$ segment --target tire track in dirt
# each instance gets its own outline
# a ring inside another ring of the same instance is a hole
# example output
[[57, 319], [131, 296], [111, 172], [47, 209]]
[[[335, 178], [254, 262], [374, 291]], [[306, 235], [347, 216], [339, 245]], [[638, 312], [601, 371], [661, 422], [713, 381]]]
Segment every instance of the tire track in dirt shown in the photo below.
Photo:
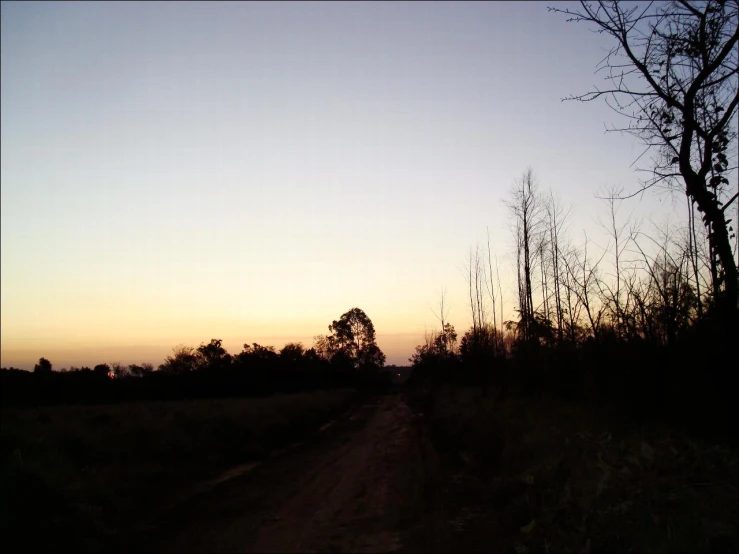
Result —
[[438, 494], [438, 462], [421, 423], [399, 396], [383, 396], [340, 419], [313, 440], [275, 459], [269, 459], [248, 473], [229, 480], [177, 507], [161, 519], [155, 528], [137, 541], [135, 549], [147, 551], [232, 552], [341, 552], [443, 551], [447, 549], [446, 526]]

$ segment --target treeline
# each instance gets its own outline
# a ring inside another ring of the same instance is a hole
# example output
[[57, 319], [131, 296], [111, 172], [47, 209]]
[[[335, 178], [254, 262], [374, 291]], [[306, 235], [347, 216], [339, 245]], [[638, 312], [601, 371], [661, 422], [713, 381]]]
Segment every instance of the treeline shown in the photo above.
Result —
[[369, 391], [385, 391], [391, 384], [390, 372], [383, 369], [385, 356], [376, 345], [374, 327], [362, 310], [355, 307], [329, 326], [330, 335], [316, 337], [315, 346], [306, 349], [301, 343], [288, 343], [280, 350], [255, 343], [245, 345], [240, 353], [233, 355], [227, 352], [219, 338], [195, 347], [178, 345], [156, 370], [151, 364], [100, 364], [92, 368], [87, 367], [56, 371], [49, 360], [41, 358], [32, 372], [12, 368], [0, 370], [0, 397], [3, 405], [88, 404], [141, 401], [254, 396], [351, 387]]
[[[514, 287], [516, 317], [503, 320], [504, 290], [498, 277], [497, 257], [478, 247], [470, 252], [468, 282], [472, 326], [457, 348], [441, 310], [441, 332], [427, 338], [414, 355], [414, 380], [434, 384], [463, 378], [484, 385], [494, 382], [503, 397], [515, 388], [531, 393], [554, 392], [600, 405], [611, 403], [621, 411], [681, 419], [707, 427], [723, 427], [736, 420], [736, 342], [739, 335], [739, 287], [735, 211], [739, 207], [736, 114], [739, 107], [738, 4], [711, 0], [697, 4], [664, 2], [634, 9], [615, 1], [549, 8], [571, 21], [592, 24], [613, 45], [598, 66], [608, 84], [563, 99], [586, 102], [601, 99], [627, 123], [608, 128], [636, 137], [646, 148], [633, 163], [651, 160], [639, 169], [648, 176], [633, 195], [614, 188], [601, 195], [607, 209], [601, 224], [609, 240], [601, 249], [584, 232], [577, 241], [568, 231], [569, 212], [552, 193], [542, 194], [530, 169], [517, 180], [505, 202], [511, 216]], [[659, 187], [685, 196], [682, 226], [659, 225], [645, 232], [642, 224], [618, 213], [626, 199]]]
[[736, 394], [732, 386], [736, 357], [733, 345], [738, 335], [736, 310], [725, 310], [725, 289], [710, 243], [710, 234], [696, 227], [692, 202], [687, 202], [687, 225], [655, 227], [649, 235], [631, 217], [621, 218], [619, 191], [608, 191], [602, 224], [611, 242], [597, 251], [586, 235], [578, 244], [570, 238], [567, 225], [571, 209], [564, 209], [551, 192], [542, 194], [530, 169], [515, 184], [506, 202], [512, 221], [514, 290], [516, 318], [504, 320], [502, 308], [505, 291], [499, 279], [498, 260], [488, 247], [471, 249], [467, 276], [472, 326], [458, 341], [456, 331], [446, 319], [443, 295], [440, 305], [441, 330], [430, 333], [411, 358], [414, 369], [411, 381], [434, 386], [451, 382], [474, 384], [503, 397], [513, 392], [537, 395], [550, 393], [595, 404], [606, 403], [634, 415], [662, 417], [725, 426], [735, 414]]

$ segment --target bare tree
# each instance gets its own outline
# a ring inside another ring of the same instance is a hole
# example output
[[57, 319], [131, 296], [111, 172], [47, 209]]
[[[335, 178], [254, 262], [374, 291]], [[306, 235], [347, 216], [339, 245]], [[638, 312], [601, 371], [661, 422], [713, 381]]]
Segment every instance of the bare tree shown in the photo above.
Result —
[[498, 261], [496, 256], [495, 262], [496, 272], [496, 279], [498, 286], [500, 305], [500, 322], [501, 326], [500, 330], [501, 342], [501, 347], [504, 351], [505, 346], [502, 342], [503, 338], [503, 326], [504, 322], [503, 305], [503, 290], [501, 284], [499, 269]]
[[[503, 314], [503, 292], [501, 284], [497, 255], [495, 258], [495, 275], [493, 272], [493, 257], [490, 246], [490, 242], [489, 229], [487, 229], [487, 254], [486, 281], [491, 302], [492, 326], [496, 331], [493, 336], [495, 342], [494, 347], [497, 354], [502, 354], [505, 349], [503, 341], [503, 327], [504, 323]], [[500, 311], [499, 322], [500, 320], [500, 328], [498, 325], [498, 317], [496, 308], [499, 307]], [[497, 294], [496, 291], [496, 282], [497, 284]]]
[[569, 209], [565, 211], [561, 206], [560, 202], [555, 197], [551, 190], [545, 202], [545, 210], [547, 218], [549, 237], [550, 263], [553, 291], [555, 316], [557, 327], [557, 337], [560, 344], [562, 343], [564, 327], [564, 315], [562, 299], [562, 266], [561, 262], [563, 254], [562, 241], [563, 226], [565, 225], [570, 213]]
[[546, 321], [550, 320], [549, 305], [549, 285], [547, 277], [548, 273], [548, 262], [549, 258], [548, 253], [549, 248], [548, 233], [542, 232], [538, 234], [536, 246], [536, 253], [539, 259], [540, 279], [540, 285], [542, 301], [541, 308], [543, 317]]
[[622, 289], [623, 256], [625, 251], [628, 247], [631, 236], [627, 231], [631, 224], [630, 216], [622, 223], [618, 221], [618, 213], [620, 205], [622, 188], [611, 187], [603, 197], [608, 209], [608, 222], [598, 222], [609, 233], [613, 246], [613, 264], [614, 272], [613, 277], [614, 282], [612, 286], [605, 281], [600, 281], [599, 284], [603, 293], [605, 302], [611, 314], [611, 320], [620, 337], [625, 333], [623, 313], [624, 309]]
[[588, 240], [586, 233], [581, 258], [578, 251], [573, 251], [573, 255], [565, 265], [570, 278], [571, 289], [585, 311], [592, 334], [595, 339], [599, 341], [604, 308], [595, 295], [595, 290], [598, 286], [598, 268], [606, 253], [605, 251], [594, 264], [590, 262], [588, 255]]
[[433, 312], [436, 318], [440, 321], [441, 327], [440, 339], [443, 352], [445, 354], [449, 351], [448, 336], [446, 332], [448, 324], [446, 318], [448, 314], [448, 310], [446, 306], [446, 290], [445, 288], [441, 290], [439, 302], [439, 313]]
[[[648, 337], [662, 344], [673, 344], [679, 333], [689, 326], [693, 309], [695, 305], [695, 294], [690, 284], [688, 250], [673, 243], [671, 229], [655, 227], [659, 240], [640, 232], [632, 242], [644, 260], [643, 269], [648, 274], [649, 286], [644, 289], [648, 293], [642, 296], [642, 309], [645, 313], [644, 325], [649, 327]], [[637, 237], [645, 239], [656, 247], [656, 251], [653, 255], [646, 252]]]
[[627, 132], [639, 138], [655, 154], [648, 178], [637, 193], [659, 183], [673, 184], [681, 177], [687, 194], [694, 200], [709, 230], [712, 252], [720, 266], [714, 291], [717, 302], [732, 311], [737, 308], [737, 267], [731, 244], [732, 235], [725, 211], [738, 196], [729, 187], [727, 176], [736, 170], [736, 115], [739, 104], [739, 0], [710, 0], [701, 2], [677, 1], [627, 4], [617, 1], [581, 2], [580, 9], [554, 8], [549, 10], [570, 16], [568, 21], [593, 23], [597, 32], [609, 35], [617, 42], [600, 65], [612, 86], [569, 98], [588, 102], [603, 96], [610, 107], [630, 120], [627, 126], [610, 130]]
[[488, 286], [488, 290], [491, 301], [492, 325], [497, 330], [496, 298], [496, 295], [493, 277], [492, 264], [492, 258], [490, 246], [490, 241], [489, 228], [486, 228], [487, 238], [487, 268], [488, 272], [486, 275], [486, 282]]
[[505, 202], [515, 219], [515, 224], [517, 244], [517, 255], [519, 282], [519, 307], [522, 337], [525, 341], [532, 338], [532, 325], [534, 318], [532, 275], [532, 266], [534, 262], [534, 245], [540, 230], [541, 222], [537, 188], [533, 170], [529, 167], [520, 179], [516, 181], [511, 192], [511, 199]]
[[485, 288], [485, 270], [478, 246], [474, 249], [470, 248], [469, 259], [467, 270], [467, 276], [469, 291], [469, 296], [472, 319], [472, 324], [473, 330], [477, 330], [483, 327], [486, 323]]

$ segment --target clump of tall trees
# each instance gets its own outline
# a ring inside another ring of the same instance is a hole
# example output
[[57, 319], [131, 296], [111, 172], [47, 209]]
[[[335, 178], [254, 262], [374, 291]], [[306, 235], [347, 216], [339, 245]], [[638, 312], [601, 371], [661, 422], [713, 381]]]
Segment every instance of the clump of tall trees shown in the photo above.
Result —
[[415, 382], [480, 384], [485, 394], [493, 390], [504, 398], [514, 387], [523, 394], [550, 392], [593, 402], [611, 400], [631, 408], [661, 413], [668, 407], [676, 412], [696, 404], [694, 396], [700, 392], [712, 409], [731, 401], [728, 383], [733, 367], [725, 362], [731, 354], [731, 330], [721, 303], [725, 297], [723, 286], [714, 279], [709, 235], [691, 216], [676, 224], [647, 224], [623, 213], [629, 200], [619, 198], [617, 189], [604, 193], [599, 221], [608, 243], [596, 245], [586, 233], [573, 233], [569, 226], [572, 207], [564, 207], [552, 191], [541, 191], [533, 170], [528, 169], [514, 183], [505, 201], [511, 221], [514, 312], [506, 320], [500, 313], [503, 293], [495, 254], [478, 246], [471, 250], [466, 274], [471, 326], [458, 340], [452, 324], [445, 320], [441, 331], [430, 331], [411, 359]]
[[[613, 47], [601, 64], [610, 86], [568, 98], [585, 102], [603, 98], [627, 123], [610, 129], [635, 135], [651, 155], [651, 163], [640, 168], [647, 176], [634, 192], [613, 188], [598, 195], [604, 201], [600, 224], [609, 242], [604, 246], [569, 228], [571, 208], [563, 206], [553, 191], [542, 191], [532, 169], [527, 169], [514, 184], [504, 201], [509, 213], [513, 238], [514, 316], [505, 319], [497, 256], [479, 246], [470, 251], [467, 275], [471, 328], [462, 336], [460, 348], [449, 355], [437, 341], [441, 333], [432, 333], [410, 361], [419, 371], [415, 378], [441, 376], [447, 379], [499, 384], [504, 396], [513, 382], [524, 391], [555, 391], [596, 401], [610, 398], [662, 412], [668, 405], [680, 413], [715, 412], [716, 406], [735, 406], [731, 385], [739, 308], [737, 296], [736, 241], [732, 211], [737, 209], [737, 111], [739, 104], [739, 3], [735, 1], [678, 1], [657, 3], [581, 2], [580, 7], [549, 8], [575, 22], [584, 22], [613, 40]], [[631, 198], [656, 186], [686, 197], [685, 209], [677, 224], [648, 225], [623, 214]], [[439, 369], [451, 355], [457, 366], [452, 372]], [[702, 408], [690, 411], [700, 395]]]

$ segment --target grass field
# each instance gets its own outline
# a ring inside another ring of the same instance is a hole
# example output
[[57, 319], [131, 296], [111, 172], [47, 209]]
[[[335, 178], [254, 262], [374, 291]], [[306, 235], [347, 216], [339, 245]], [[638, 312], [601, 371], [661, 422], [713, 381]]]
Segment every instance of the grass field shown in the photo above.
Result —
[[355, 391], [337, 390], [249, 399], [233, 399], [143, 403], [102, 406], [71, 406], [3, 410], [0, 427], [1, 482], [2, 504], [0, 546], [12, 549], [37, 549], [104, 551], [118, 536], [146, 523], [150, 517], [195, 483], [214, 478], [230, 467], [263, 458], [273, 451], [306, 437], [350, 407], [356, 395]]
[[739, 515], [737, 443], [701, 440], [659, 425], [627, 425], [615, 414], [600, 414], [585, 407], [548, 399], [513, 398], [497, 403], [492, 396], [482, 398], [479, 388], [445, 388], [418, 404], [424, 410], [438, 450], [454, 468], [450, 488], [455, 489], [464, 517], [455, 523], [471, 537], [494, 536], [498, 552], [737, 552], [737, 522]]

